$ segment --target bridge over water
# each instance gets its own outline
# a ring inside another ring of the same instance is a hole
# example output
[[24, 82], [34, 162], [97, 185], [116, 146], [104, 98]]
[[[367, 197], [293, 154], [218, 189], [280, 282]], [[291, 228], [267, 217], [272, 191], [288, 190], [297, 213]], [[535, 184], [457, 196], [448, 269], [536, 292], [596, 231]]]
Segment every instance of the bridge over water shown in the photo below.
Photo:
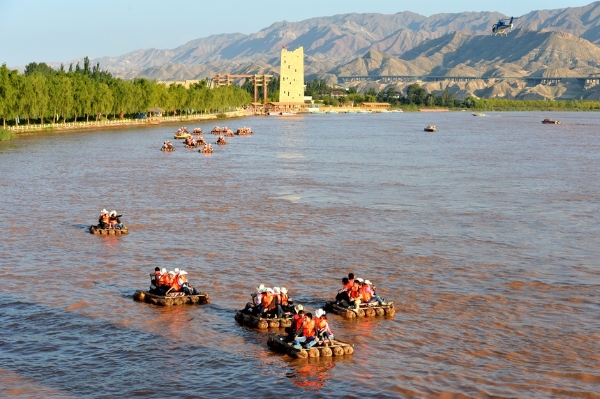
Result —
[[370, 81], [380, 81], [385, 83], [402, 82], [432, 82], [441, 81], [464, 82], [493, 79], [498, 80], [522, 80], [532, 85], [544, 84], [547, 85], [553, 85], [570, 81], [576, 81], [585, 88], [590, 88], [600, 83], [600, 73], [595, 75], [571, 77], [544, 77], [522, 76], [486, 77], [463, 76], [427, 75], [367, 75], [345, 76], [338, 76], [338, 82], [344, 83]]

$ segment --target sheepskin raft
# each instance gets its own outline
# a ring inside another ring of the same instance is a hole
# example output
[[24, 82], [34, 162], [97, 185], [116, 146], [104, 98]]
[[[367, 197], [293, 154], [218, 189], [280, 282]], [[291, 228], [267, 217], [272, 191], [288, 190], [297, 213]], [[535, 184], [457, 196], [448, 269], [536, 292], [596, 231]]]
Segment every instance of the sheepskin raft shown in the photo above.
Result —
[[291, 327], [292, 323], [292, 320], [290, 316], [285, 316], [282, 318], [264, 318], [256, 315], [252, 315], [245, 313], [241, 311], [236, 311], [235, 319], [239, 324], [254, 328], [260, 329], [275, 328], [280, 328]]
[[351, 309], [339, 305], [332, 301], [327, 301], [325, 307], [326, 310], [334, 313], [348, 319], [358, 317], [365, 317], [384, 316], [393, 317], [395, 314], [395, 310], [392, 302], [390, 302], [386, 305], [380, 305], [372, 306], [365, 304], [361, 304], [360, 308], [358, 313]]
[[180, 293], [173, 293], [177, 295], [161, 296], [149, 292], [137, 290], [133, 295], [133, 299], [137, 301], [144, 302], [156, 305], [163, 306], [182, 305], [187, 304], [198, 305], [210, 303], [210, 299], [207, 293], [200, 293], [196, 295], [179, 295]]
[[96, 225], [91, 225], [89, 229], [91, 234], [98, 235], [124, 235], [129, 234], [128, 228], [125, 226], [124, 228], [120, 229], [104, 229], [100, 228]]
[[271, 334], [267, 341], [267, 345], [273, 350], [278, 352], [287, 354], [292, 357], [303, 359], [307, 358], [330, 357], [336, 357], [353, 354], [354, 350], [352, 345], [335, 339], [332, 341], [332, 345], [324, 346], [314, 346], [309, 349], [301, 349], [299, 350], [293, 347], [292, 343], [286, 341], [286, 336], [284, 335]]

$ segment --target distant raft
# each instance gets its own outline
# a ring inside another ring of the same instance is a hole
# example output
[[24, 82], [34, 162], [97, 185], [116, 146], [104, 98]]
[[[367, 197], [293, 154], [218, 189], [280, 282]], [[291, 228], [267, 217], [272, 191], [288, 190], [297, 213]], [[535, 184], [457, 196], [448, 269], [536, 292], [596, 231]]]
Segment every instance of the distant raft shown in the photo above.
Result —
[[172, 147], [163, 147], [162, 146], [161, 151], [166, 152], [171, 152], [175, 151], [175, 148], [171, 146]]
[[128, 228], [125, 225], [124, 227], [120, 229], [110, 228], [100, 228], [99, 226], [95, 225], [91, 225], [89, 229], [90, 233], [96, 235], [124, 235], [129, 234]]
[[227, 141], [223, 140], [215, 142], [216, 145], [227, 145], [228, 143]]
[[267, 340], [267, 344], [272, 350], [289, 355], [291, 357], [303, 359], [307, 358], [330, 357], [338, 357], [346, 355], [353, 355], [354, 350], [352, 345], [336, 339], [332, 340], [332, 344], [327, 346], [314, 346], [308, 349], [298, 349], [294, 348], [291, 342], [287, 342], [285, 335], [272, 334]]
[[198, 151], [201, 153], [213, 153], [214, 151], [214, 149], [210, 148], [202, 148]]
[[358, 313], [351, 308], [347, 308], [340, 305], [332, 301], [327, 301], [325, 307], [326, 310], [332, 312], [345, 318], [365, 317], [384, 316], [393, 317], [395, 314], [395, 310], [392, 301], [385, 305], [379, 305], [375, 303], [376, 306], [372, 306], [362, 305], [359, 309]]
[[240, 324], [248, 327], [255, 328], [263, 330], [269, 328], [280, 328], [291, 327], [292, 323], [291, 316], [287, 315], [282, 318], [264, 318], [257, 315], [252, 315], [241, 311], [237, 311], [235, 316], [235, 320]]
[[235, 134], [241, 136], [248, 136], [253, 134], [253, 133], [250, 127], [241, 127], [243, 128], [238, 128]]
[[196, 295], [186, 295], [181, 292], [177, 292], [164, 296], [157, 295], [146, 291], [137, 290], [133, 295], [133, 299], [140, 302], [144, 302], [160, 306], [169, 306], [189, 304], [194, 305], [201, 305], [211, 303], [208, 294], [200, 292]]

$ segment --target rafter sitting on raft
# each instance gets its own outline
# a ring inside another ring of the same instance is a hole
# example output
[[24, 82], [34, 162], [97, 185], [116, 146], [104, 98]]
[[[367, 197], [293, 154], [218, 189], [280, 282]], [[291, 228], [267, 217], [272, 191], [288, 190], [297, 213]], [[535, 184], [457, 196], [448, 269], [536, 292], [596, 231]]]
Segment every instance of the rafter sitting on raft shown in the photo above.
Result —
[[180, 270], [177, 268], [172, 271], [167, 272], [166, 268], [161, 269], [156, 266], [154, 273], [150, 274], [151, 284], [149, 292], [161, 296], [167, 296], [172, 293], [183, 293], [180, 295], [197, 295], [198, 293], [196, 289], [189, 282], [187, 278], [188, 273], [184, 270]]
[[106, 209], [101, 209], [100, 214], [97, 226], [91, 226], [96, 230], [115, 230], [113, 229], [125, 230], [126, 229], [124, 225], [119, 218], [123, 215], [118, 215], [116, 211], [114, 210], [109, 213]]
[[164, 144], [163, 145], [161, 149], [163, 151], [167, 151], [167, 152], [175, 150], [174, 149], [174, 148], [170, 141], [166, 141], [162, 143]]
[[251, 302], [248, 302], [242, 312], [247, 314], [256, 315], [267, 318], [272, 317], [276, 317], [281, 318], [292, 313], [293, 308], [292, 307], [293, 300], [289, 298], [287, 288], [283, 287], [266, 288], [262, 283], [251, 296]]
[[384, 306], [388, 305], [385, 300], [378, 296], [375, 291], [375, 286], [368, 280], [364, 280], [361, 278], [355, 278], [354, 273], [349, 273], [348, 277], [344, 277], [342, 280], [343, 287], [337, 292], [335, 304], [344, 307], [352, 309], [357, 313], [360, 308], [361, 304], [366, 305], [377, 303], [380, 306]]
[[196, 142], [192, 136], [188, 136], [185, 138], [184, 145], [187, 147], [196, 147], [197, 143]]
[[297, 312], [294, 316], [292, 322], [292, 326], [286, 330], [288, 334], [287, 341], [292, 343], [294, 348], [298, 350], [303, 348], [306, 349], [316, 345], [326, 346], [331, 345], [334, 338], [333, 333], [330, 328], [328, 322], [324, 309], [316, 309], [314, 316], [310, 313], [304, 313], [302, 306], [297, 306]]

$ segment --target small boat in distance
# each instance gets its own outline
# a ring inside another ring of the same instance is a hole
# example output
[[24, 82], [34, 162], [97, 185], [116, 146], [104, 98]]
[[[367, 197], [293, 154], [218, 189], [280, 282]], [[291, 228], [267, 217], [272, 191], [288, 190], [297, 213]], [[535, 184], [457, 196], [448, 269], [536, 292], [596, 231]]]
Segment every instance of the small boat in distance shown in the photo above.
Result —
[[555, 120], [553, 120], [549, 118], [545, 118], [542, 122], [544, 124], [561, 124], [561, 121]]
[[480, 112], [475, 112], [477, 113], [472, 113], [473, 116], [479, 116], [481, 117], [486, 116], [484, 113]]
[[429, 125], [425, 127], [424, 130], [425, 131], [431, 132], [435, 132], [436, 130], [436, 126], [434, 125]]

